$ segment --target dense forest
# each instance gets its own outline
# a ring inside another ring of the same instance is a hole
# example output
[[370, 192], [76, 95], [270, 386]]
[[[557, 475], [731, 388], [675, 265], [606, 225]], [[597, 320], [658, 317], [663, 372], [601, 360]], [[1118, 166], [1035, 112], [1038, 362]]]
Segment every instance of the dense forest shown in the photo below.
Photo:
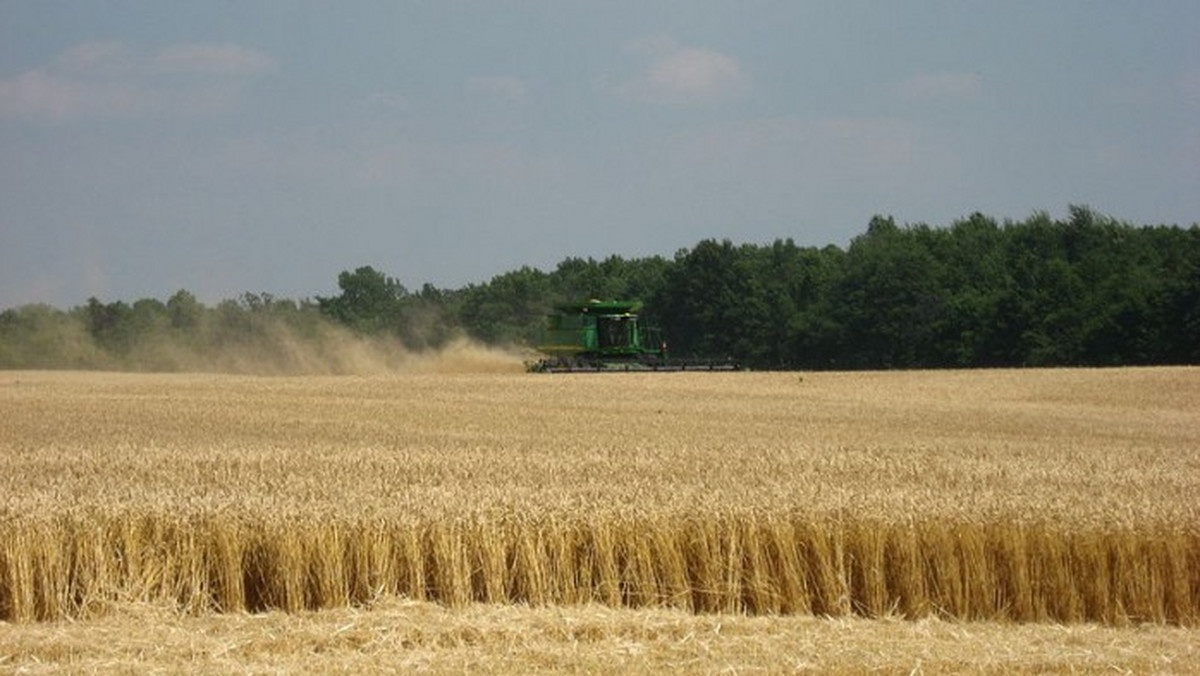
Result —
[[799, 247], [789, 239], [762, 245], [705, 240], [673, 257], [566, 259], [550, 272], [524, 267], [460, 289], [423, 288], [414, 292], [381, 271], [366, 266], [339, 274], [337, 295], [296, 301], [253, 292], [209, 307], [182, 289], [167, 299], [105, 302], [95, 298], [68, 310], [32, 304], [0, 312], [0, 368], [128, 368], [146, 370], [244, 369], [262, 363], [284, 371], [306, 360], [333, 360], [345, 337], [407, 352], [435, 349], [466, 336], [490, 345], [536, 346], [544, 315], [558, 302], [591, 298], [643, 300], [648, 322], [661, 327], [675, 356], [731, 356], [755, 368], [839, 369], [1186, 364], [1200, 363], [1200, 226], [1134, 226], [1073, 205], [1064, 221], [1040, 212], [1021, 222], [1002, 222], [978, 213], [944, 227], [896, 224], [893, 218], [877, 217], [846, 247]]

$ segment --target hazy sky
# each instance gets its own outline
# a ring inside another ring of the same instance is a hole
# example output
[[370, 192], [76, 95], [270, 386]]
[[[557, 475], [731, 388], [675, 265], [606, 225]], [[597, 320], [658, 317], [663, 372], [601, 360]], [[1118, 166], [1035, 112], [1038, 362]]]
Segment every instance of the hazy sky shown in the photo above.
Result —
[[44, 301], [64, 308], [87, 301], [165, 297], [184, 287], [209, 303], [250, 291], [295, 298], [335, 294], [337, 272], [369, 264], [410, 286], [459, 287], [526, 264], [547, 269], [569, 256], [672, 254], [707, 237], [759, 243], [790, 237], [802, 245], [847, 244], [875, 214], [893, 214], [899, 222], [945, 225], [974, 211], [1017, 220], [1043, 209], [1058, 218], [1074, 203], [1135, 223], [1192, 224], [1200, 219], [1200, 1], [1088, 0], [756, 2], [752, 1], [326, 2], [0, 0], [0, 307]]

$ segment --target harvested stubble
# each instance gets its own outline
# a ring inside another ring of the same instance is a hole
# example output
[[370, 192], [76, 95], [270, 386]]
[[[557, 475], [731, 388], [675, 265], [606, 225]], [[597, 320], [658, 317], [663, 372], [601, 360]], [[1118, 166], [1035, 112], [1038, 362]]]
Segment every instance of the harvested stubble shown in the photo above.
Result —
[[10, 373], [0, 389], [6, 415], [0, 428], [0, 619], [23, 621], [84, 616], [128, 602], [168, 603], [189, 612], [315, 608], [356, 604], [395, 594], [457, 606], [471, 602], [673, 607], [696, 612], [845, 615], [1195, 624], [1200, 614], [1200, 531], [1193, 498], [1200, 483], [1200, 386], [1195, 369], [906, 374], [749, 374], [558, 378], [517, 375], [340, 379], [277, 379]]
[[425, 674], [633, 674], [810, 673], [834, 676], [867, 674], [983, 675], [1200, 674], [1200, 629], [1167, 626], [1107, 627], [1094, 624], [1037, 624], [816, 618], [802, 615], [752, 616], [689, 613], [670, 609], [612, 609], [599, 605], [533, 607], [515, 604], [475, 604], [459, 608], [386, 596], [363, 607], [343, 607], [300, 613], [183, 615], [164, 605], [122, 604], [102, 618], [0, 626], [0, 673], [308, 674], [420, 673]]

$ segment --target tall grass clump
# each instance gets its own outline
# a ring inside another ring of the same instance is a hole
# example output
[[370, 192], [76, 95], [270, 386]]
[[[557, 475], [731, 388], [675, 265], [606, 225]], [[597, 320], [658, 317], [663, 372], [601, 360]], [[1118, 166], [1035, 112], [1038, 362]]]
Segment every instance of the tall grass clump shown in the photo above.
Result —
[[247, 521], [225, 516], [175, 518], [152, 515], [95, 515], [42, 519], [9, 519], [0, 526], [0, 619], [19, 622], [85, 616], [122, 602], [168, 603], [188, 612], [285, 610], [294, 611], [366, 603], [381, 595], [400, 595], [457, 606], [473, 602], [543, 604], [597, 603], [625, 607], [669, 607], [701, 612], [928, 617], [1020, 621], [1195, 624], [1200, 611], [1200, 538], [1186, 531], [1064, 531], [1045, 525], [935, 521], [903, 524], [742, 515], [674, 520], [569, 517], [367, 522], [307, 520]]

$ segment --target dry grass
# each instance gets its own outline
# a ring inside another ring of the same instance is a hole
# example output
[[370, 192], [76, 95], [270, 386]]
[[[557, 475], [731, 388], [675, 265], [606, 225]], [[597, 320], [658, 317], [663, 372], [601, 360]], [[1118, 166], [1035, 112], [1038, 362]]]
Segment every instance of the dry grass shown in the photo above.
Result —
[[1200, 605], [1200, 372], [1194, 369], [832, 374], [692, 374], [553, 377], [518, 374], [407, 374], [402, 376], [270, 378], [7, 372], [0, 380], [0, 620], [84, 618], [130, 603], [166, 604], [190, 612], [337, 607], [398, 595], [460, 607], [475, 601], [675, 608], [696, 612], [889, 616], [1071, 622], [1195, 624]]
[[535, 608], [518, 605], [475, 605], [454, 609], [425, 602], [387, 598], [365, 607], [330, 609], [316, 612], [185, 616], [163, 606], [121, 605], [103, 619], [0, 626], [0, 673], [217, 673], [264, 674], [461, 673], [712, 674], [721, 673], [908, 674], [1192, 674], [1200, 672], [1200, 643], [1195, 629], [1158, 626], [1119, 629], [1092, 625], [1011, 624], [814, 618], [805, 616], [696, 615], [668, 609], [616, 610], [597, 605]]

